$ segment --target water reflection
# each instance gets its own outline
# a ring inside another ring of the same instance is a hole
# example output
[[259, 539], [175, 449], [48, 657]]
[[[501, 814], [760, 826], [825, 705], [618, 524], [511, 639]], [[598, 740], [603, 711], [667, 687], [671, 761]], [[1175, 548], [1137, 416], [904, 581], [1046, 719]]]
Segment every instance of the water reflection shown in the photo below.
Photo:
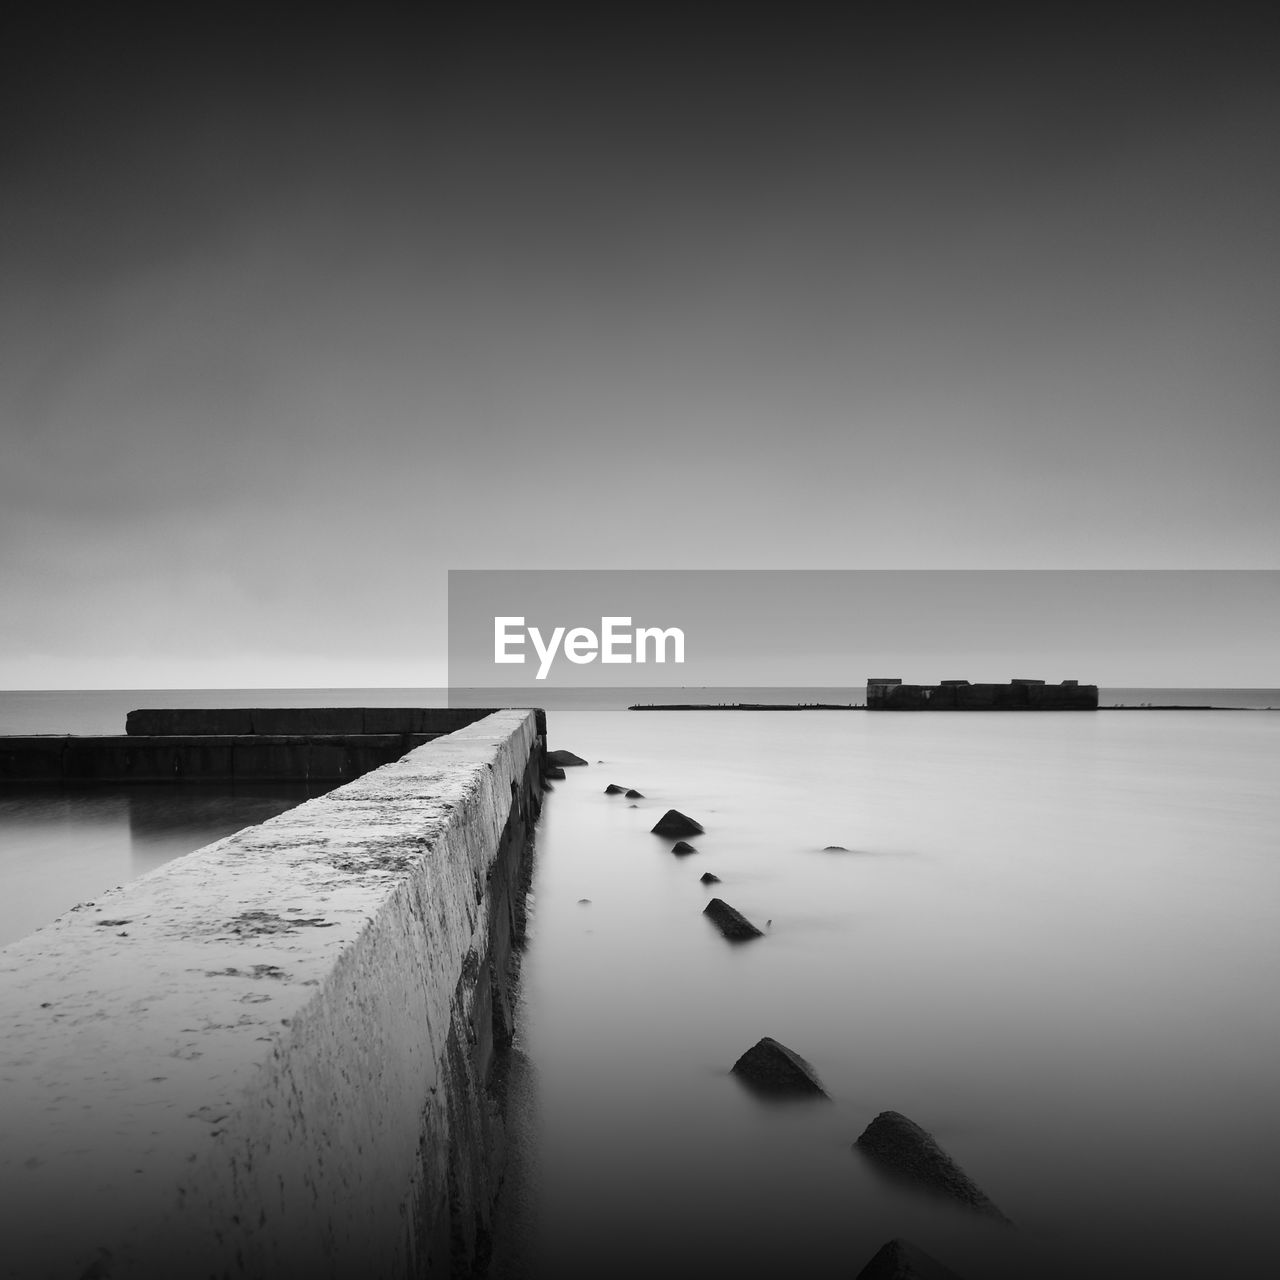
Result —
[[231, 783], [215, 786], [181, 783], [102, 788], [61, 788], [0, 796], [0, 945], [8, 944], [45, 925], [71, 907], [249, 825], [259, 823], [331, 788], [321, 783]]
[[224, 790], [197, 784], [177, 784], [136, 789], [126, 796], [132, 855], [136, 875], [250, 825], [260, 823], [338, 784], [302, 783], [237, 784]]

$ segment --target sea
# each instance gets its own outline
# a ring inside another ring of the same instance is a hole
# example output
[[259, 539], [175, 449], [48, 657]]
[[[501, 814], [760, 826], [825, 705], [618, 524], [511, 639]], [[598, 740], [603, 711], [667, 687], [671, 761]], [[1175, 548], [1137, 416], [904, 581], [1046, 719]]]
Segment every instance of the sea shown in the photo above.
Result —
[[[629, 712], [630, 702], [860, 704], [863, 689], [547, 690], [548, 741], [588, 760], [548, 791], [537, 834], [516, 1043], [508, 1077], [513, 1153], [494, 1236], [493, 1276], [855, 1274], [888, 1238], [906, 1238], [967, 1279], [1250, 1275], [1275, 1253], [1274, 1212], [1280, 1177], [1280, 711], [1280, 689], [1103, 689], [1099, 713], [869, 713], [862, 710]], [[299, 789], [155, 787], [0, 794], [0, 945], [32, 931], [80, 901], [300, 801]], [[126, 711], [141, 706], [464, 705], [460, 690], [85, 690], [0, 694], [0, 733], [121, 733]], [[868, 1122], [890, 1109], [923, 1125], [1013, 1223], [1002, 1225], [885, 1178], [853, 1146]], [[811, 1063], [830, 1098], [771, 1103], [750, 1092], [729, 1069], [762, 1036], [775, 1037]], [[702, 914], [714, 894], [744, 913], [765, 935], [747, 944], [728, 944]], [[671, 807], [704, 825], [683, 858], [649, 828]], [[474, 692], [477, 706], [504, 702], [489, 689]], [[609, 783], [639, 791], [640, 798], [604, 794]]]

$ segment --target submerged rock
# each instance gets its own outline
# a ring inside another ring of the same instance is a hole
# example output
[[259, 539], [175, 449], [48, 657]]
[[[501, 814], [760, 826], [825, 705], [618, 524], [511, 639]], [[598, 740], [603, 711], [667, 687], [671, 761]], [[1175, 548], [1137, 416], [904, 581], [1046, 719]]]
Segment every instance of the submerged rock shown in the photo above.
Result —
[[958, 1275], [916, 1246], [904, 1240], [894, 1239], [883, 1245], [858, 1274], [855, 1280], [962, 1280]]
[[742, 1055], [730, 1070], [755, 1089], [772, 1094], [827, 1096], [812, 1065], [786, 1046], [769, 1037], [764, 1037]]
[[547, 752], [546, 759], [559, 766], [585, 766], [589, 762], [569, 751], [561, 749]]
[[700, 882], [704, 884], [721, 883], [721, 878], [710, 872], [704, 872], [700, 878]]
[[623, 794], [624, 788], [616, 784], [610, 783], [605, 789], [604, 794], [609, 795], [614, 795]]
[[633, 788], [625, 792], [626, 798], [634, 799], [645, 798], [643, 794]]
[[704, 829], [699, 823], [676, 810], [670, 808], [654, 826], [651, 833], [667, 836], [681, 837], [700, 834], [705, 834]]
[[703, 913], [709, 916], [726, 938], [732, 941], [741, 941], [764, 936], [762, 932], [734, 908], [718, 898], [713, 898], [704, 909]]
[[697, 852], [697, 848], [682, 840], [673, 845], [671, 851], [674, 854], [683, 856]]
[[542, 775], [543, 779], [563, 780], [567, 777], [562, 767], [551, 765], [544, 765], [542, 769]]
[[913, 1182], [965, 1205], [977, 1212], [1006, 1221], [1005, 1216], [995, 1205], [941, 1148], [927, 1131], [900, 1113], [888, 1110], [877, 1116], [853, 1144], [886, 1172]]
[[846, 847], [837, 845], [829, 845], [824, 847], [823, 851], [826, 852], [850, 852]]

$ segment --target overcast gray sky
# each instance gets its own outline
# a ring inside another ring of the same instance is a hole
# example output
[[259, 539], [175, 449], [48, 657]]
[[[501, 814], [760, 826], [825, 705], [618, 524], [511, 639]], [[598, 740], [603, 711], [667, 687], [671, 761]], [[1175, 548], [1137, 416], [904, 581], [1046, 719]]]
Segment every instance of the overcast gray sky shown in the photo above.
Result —
[[445, 679], [448, 568], [1275, 568], [1280, 541], [1280, 307], [1280, 93], [1274, 25], [1216, 6], [1138, 21], [1062, 6], [987, 28], [971, 15], [820, 23], [787, 15], [699, 24], [684, 13], [609, 20], [386, 18], [366, 8], [300, 25], [219, 11], [157, 27], [120, 17], [13, 29], [0, 71], [0, 687], [437, 684]]

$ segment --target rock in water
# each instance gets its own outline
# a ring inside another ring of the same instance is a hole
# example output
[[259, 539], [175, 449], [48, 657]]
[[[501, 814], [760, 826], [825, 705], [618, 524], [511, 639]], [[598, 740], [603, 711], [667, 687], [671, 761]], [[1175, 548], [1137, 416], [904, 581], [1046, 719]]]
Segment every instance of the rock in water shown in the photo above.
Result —
[[575, 754], [566, 750], [555, 750], [547, 752], [547, 760], [559, 766], [585, 766], [588, 762]]
[[882, 1246], [857, 1276], [854, 1280], [962, 1280], [957, 1274], [944, 1266], [922, 1250], [906, 1241], [894, 1239]]
[[673, 845], [671, 851], [674, 854], [683, 856], [697, 852], [697, 848], [680, 839]]
[[928, 1132], [906, 1117], [894, 1111], [886, 1111], [877, 1116], [858, 1138], [854, 1145], [888, 1173], [901, 1177], [957, 1201], [978, 1212], [1008, 1222], [1005, 1216], [939, 1146]]
[[624, 788], [616, 784], [609, 784], [605, 789], [604, 794], [609, 795], [614, 795], [623, 794]]
[[567, 777], [563, 769], [554, 765], [544, 765], [542, 771], [542, 775], [543, 779], [563, 780]]
[[634, 799], [645, 798], [644, 795], [637, 790], [633, 789], [629, 789], [625, 793], [626, 798]]
[[699, 823], [678, 811], [672, 809], [667, 811], [655, 826], [651, 829], [652, 833], [666, 836], [681, 837], [700, 834], [704, 834], [704, 829]]
[[725, 937], [732, 941], [741, 941], [764, 936], [762, 932], [737, 911], [719, 898], [713, 898], [704, 909], [704, 914], [709, 915]]
[[710, 872], [704, 872], [700, 878], [700, 882], [704, 884], [721, 883], [721, 878]]
[[812, 1065], [786, 1046], [769, 1037], [764, 1037], [742, 1055], [731, 1070], [756, 1090], [773, 1094], [827, 1096]]

